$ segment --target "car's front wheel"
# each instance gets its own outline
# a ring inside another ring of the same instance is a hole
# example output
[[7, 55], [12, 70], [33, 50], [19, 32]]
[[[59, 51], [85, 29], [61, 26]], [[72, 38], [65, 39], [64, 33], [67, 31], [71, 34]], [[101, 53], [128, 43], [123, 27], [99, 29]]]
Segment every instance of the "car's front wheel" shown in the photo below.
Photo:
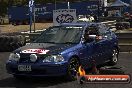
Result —
[[118, 57], [119, 51], [117, 49], [113, 49], [112, 56], [110, 59], [109, 65], [116, 65], [118, 61]]
[[67, 76], [69, 80], [76, 80], [77, 79], [77, 75], [76, 75], [78, 71], [79, 66], [80, 64], [78, 59], [74, 57], [70, 59], [68, 66]]

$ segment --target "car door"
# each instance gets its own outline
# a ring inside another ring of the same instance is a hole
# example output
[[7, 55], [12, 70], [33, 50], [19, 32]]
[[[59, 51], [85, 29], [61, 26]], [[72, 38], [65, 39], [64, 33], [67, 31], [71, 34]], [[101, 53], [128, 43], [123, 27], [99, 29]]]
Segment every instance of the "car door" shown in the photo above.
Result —
[[109, 46], [108, 48], [109, 42], [107, 39], [108, 38], [104, 38], [102, 39], [98, 42], [99, 46], [99, 50], [100, 49], [98, 58], [99, 64], [101, 64], [105, 62], [106, 62], [109, 52]]
[[101, 56], [99, 56], [101, 52], [101, 48], [102, 48], [100, 44], [100, 42], [96, 42], [94, 39], [92, 42], [86, 43], [82, 43], [81, 48], [79, 50], [79, 54], [81, 55], [79, 55], [81, 59], [82, 64], [81, 62], [81, 64], [86, 68], [90, 68], [92, 65], [94, 59], [97, 65], [100, 64], [100, 60], [101, 62], [100, 57]]
[[92, 64], [94, 59], [97, 66], [98, 65], [102, 63], [103, 62], [102, 59], [103, 61], [102, 54], [102, 50], [103, 52], [102, 48], [105, 46], [102, 46], [103, 42], [102, 44], [102, 39], [98, 38], [100, 39], [95, 39], [97, 38], [98, 35], [99, 37], [99, 28], [96, 24], [92, 30], [91, 29], [90, 35], [95, 35], [96, 37], [94, 38], [94, 42], [92, 42], [91, 41], [90, 46], [92, 46], [92, 54], [90, 62], [91, 61]]
[[96, 65], [97, 65], [101, 64], [105, 62], [105, 57], [103, 53], [104, 50], [102, 49], [106, 46], [104, 46], [105, 44], [104, 40], [99, 40], [101, 41], [94, 41], [86, 44], [82, 44], [82, 48], [80, 50], [81, 55], [82, 53], [81, 57], [83, 58], [82, 61], [81, 60], [83, 66], [85, 66], [85, 68], [90, 68], [92, 65], [94, 60]]
[[79, 53], [80, 55], [79, 56], [81, 61], [81, 65], [82, 64], [84, 68], [90, 68], [91, 66], [92, 57], [94, 56], [93, 53], [94, 53], [93, 49], [94, 51], [93, 47], [94, 48], [92, 43], [82, 43], [80, 49], [79, 48]]
[[109, 32], [108, 34], [109, 31], [107, 31], [107, 27], [105, 25], [101, 25], [99, 28], [99, 35], [103, 38], [99, 41], [100, 45], [101, 51], [100, 57], [102, 61], [103, 62], [107, 62], [109, 56], [110, 56], [111, 49], [110, 45], [111, 47], [110, 43], [109, 34], [108, 36]]
[[102, 52], [102, 48], [100, 42], [101, 41], [95, 41], [91, 43], [90, 42], [88, 49], [89, 51], [91, 48], [91, 57], [89, 59], [91, 60], [89, 60], [92, 65], [94, 62], [93, 62], [94, 60], [96, 65], [99, 65], [102, 60], [101, 61], [102, 57], [101, 59], [100, 56]]

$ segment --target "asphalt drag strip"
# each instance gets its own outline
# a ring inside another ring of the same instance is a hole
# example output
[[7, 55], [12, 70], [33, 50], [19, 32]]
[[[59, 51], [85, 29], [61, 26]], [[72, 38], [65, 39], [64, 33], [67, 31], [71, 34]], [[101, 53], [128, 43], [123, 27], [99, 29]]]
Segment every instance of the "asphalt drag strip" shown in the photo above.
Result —
[[[16, 80], [13, 76], [7, 73], [5, 67], [6, 60], [7, 60], [10, 53], [11, 52], [1, 52], [0, 55], [0, 88], [5, 88], [3, 87], [10, 88], [45, 88], [43, 87], [50, 88], [132, 88], [132, 82], [125, 84], [121, 83], [115, 84], [117, 83], [97, 83], [93, 84], [95, 83], [84, 84], [82, 85], [80, 84], [76, 81], [70, 81], [66, 80], [62, 77], [54, 77], [42, 78], [44, 77], [40, 78], [29, 78], [20, 80]], [[114, 67], [122, 67], [122, 70], [126, 73], [124, 74], [128, 74], [132, 75], [132, 53], [120, 53], [119, 56], [119, 61], [117, 65]]]

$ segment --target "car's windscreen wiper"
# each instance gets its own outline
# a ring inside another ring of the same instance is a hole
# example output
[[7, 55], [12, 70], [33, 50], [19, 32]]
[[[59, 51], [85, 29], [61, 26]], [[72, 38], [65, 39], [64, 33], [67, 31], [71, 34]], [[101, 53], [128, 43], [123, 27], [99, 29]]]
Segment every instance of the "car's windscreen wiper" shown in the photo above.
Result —
[[56, 42], [42, 42], [45, 43], [53, 43], [54, 44]]
[[75, 44], [77, 43], [71, 42], [64, 42], [64, 44]]

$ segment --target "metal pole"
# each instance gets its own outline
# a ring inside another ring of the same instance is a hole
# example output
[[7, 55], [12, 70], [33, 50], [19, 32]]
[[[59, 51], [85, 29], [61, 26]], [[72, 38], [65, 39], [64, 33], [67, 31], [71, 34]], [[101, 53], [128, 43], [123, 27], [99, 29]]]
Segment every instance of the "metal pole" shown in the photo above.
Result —
[[30, 32], [31, 34], [32, 26], [32, 15], [30, 11]]
[[68, 9], [70, 9], [70, 2], [68, 0]]
[[99, 0], [98, 1], [98, 18], [99, 16]]
[[33, 12], [32, 14], [33, 10], [34, 0], [29, 0], [29, 8], [30, 12], [29, 10], [30, 20], [30, 32], [31, 34], [32, 26], [32, 20]]
[[55, 1], [55, 11], [56, 9], [56, 0]]
[[132, 0], [130, 0], [130, 12], [132, 15]]
[[103, 5], [104, 3], [104, 7], [108, 7], [106, 6], [108, 5], [107, 0], [104, 0]]
[[35, 5], [34, 8], [34, 33], [35, 31], [35, 20], [36, 22], [35, 15]]

